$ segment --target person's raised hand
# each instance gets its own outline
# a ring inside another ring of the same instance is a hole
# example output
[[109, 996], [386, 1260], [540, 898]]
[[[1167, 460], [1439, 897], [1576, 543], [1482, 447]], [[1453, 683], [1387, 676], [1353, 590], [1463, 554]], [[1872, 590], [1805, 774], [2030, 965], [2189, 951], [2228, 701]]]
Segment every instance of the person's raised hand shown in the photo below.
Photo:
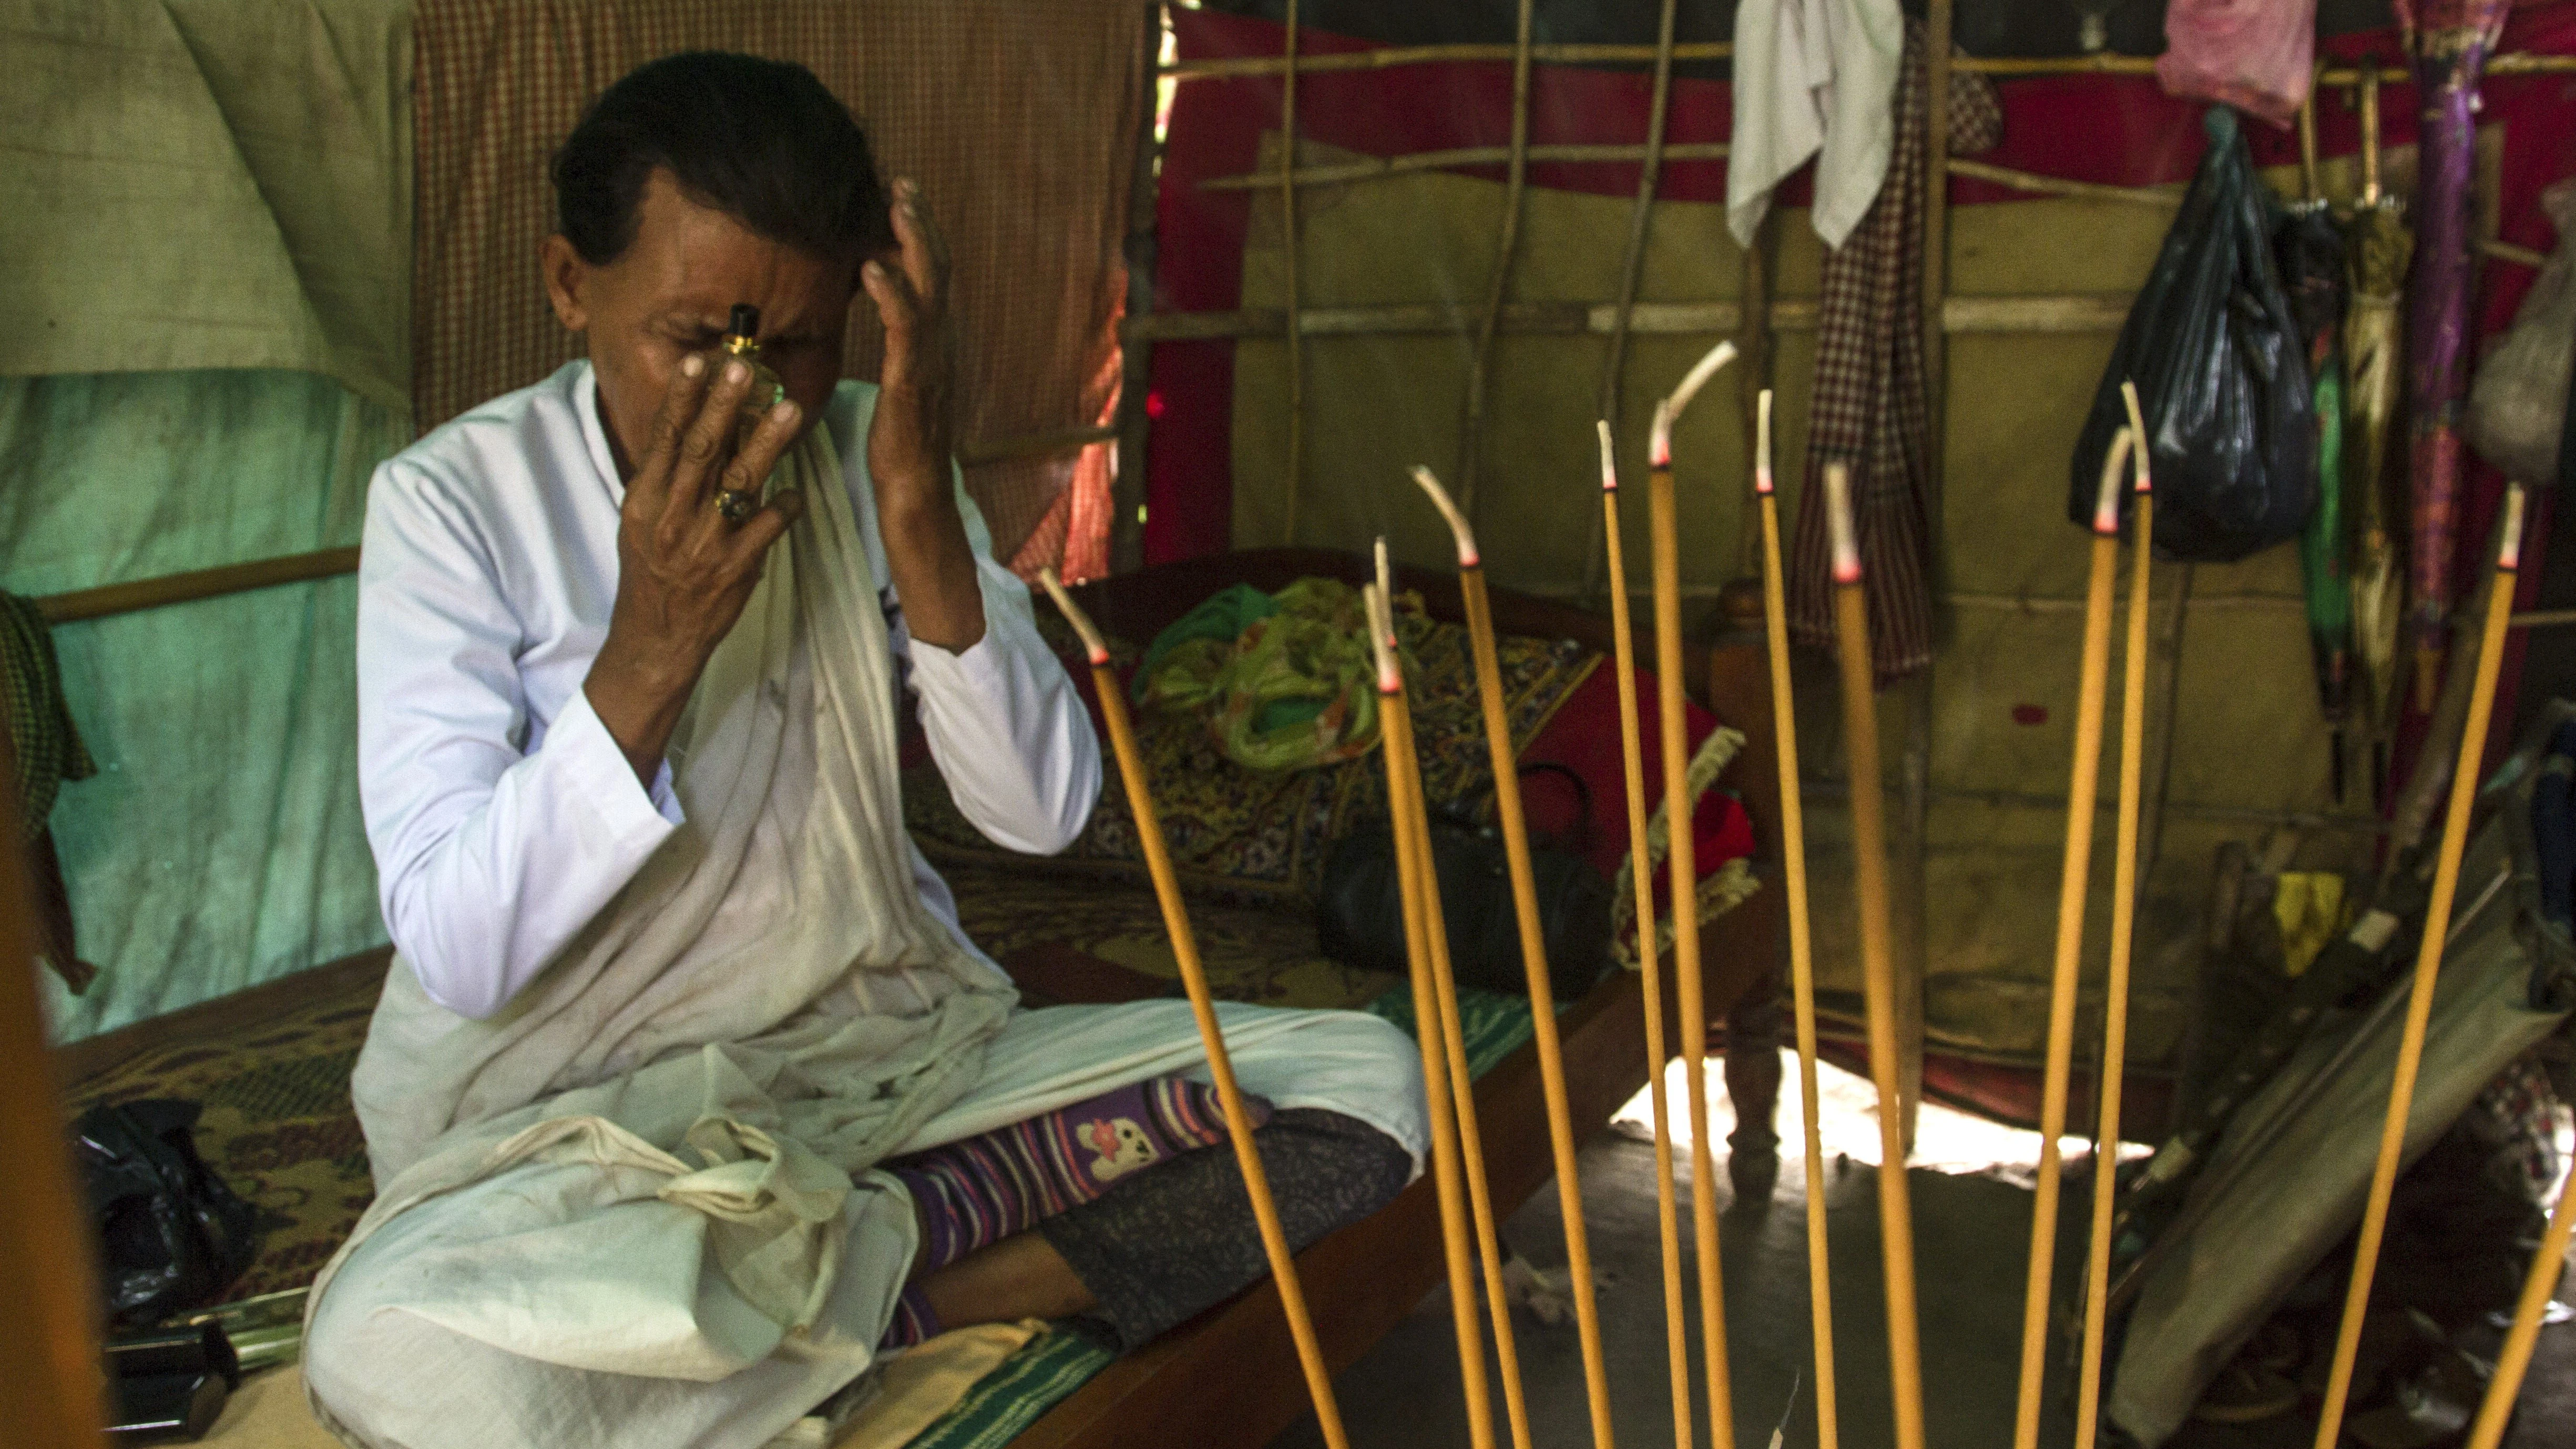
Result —
[[607, 636], [584, 685], [594, 710], [643, 779], [651, 779], [683, 707], [707, 660], [738, 619], [758, 582], [767, 552], [805, 509], [802, 494], [785, 489], [737, 524], [719, 506], [723, 492], [757, 492], [799, 430], [800, 410], [790, 401], [771, 406], [746, 444], [730, 449], [752, 378], [747, 364], [692, 355], [677, 369], [651, 432], [648, 451], [626, 491], [618, 534], [618, 584]]
[[895, 263], [873, 258], [862, 267], [862, 284], [876, 308], [887, 338], [879, 394], [867, 441], [868, 469], [878, 489], [880, 507], [943, 506], [950, 502], [953, 454], [955, 330], [948, 308], [950, 262], [946, 244], [923, 210], [916, 182], [898, 179], [889, 213], [898, 245]]
[[864, 263], [861, 280], [885, 328], [886, 345], [877, 401], [869, 428], [866, 457], [893, 584], [912, 639], [959, 652], [981, 639], [986, 624], [974, 557], [953, 486], [956, 332], [948, 304], [950, 265], [947, 247], [921, 205], [918, 184], [899, 178], [889, 212], [898, 247], [894, 263], [875, 258]]

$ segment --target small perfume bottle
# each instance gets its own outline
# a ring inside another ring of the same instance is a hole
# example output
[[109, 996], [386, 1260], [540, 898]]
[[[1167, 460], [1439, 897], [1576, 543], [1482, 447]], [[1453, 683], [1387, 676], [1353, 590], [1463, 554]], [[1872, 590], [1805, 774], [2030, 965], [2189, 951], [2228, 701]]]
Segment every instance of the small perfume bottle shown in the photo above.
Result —
[[[760, 315], [757, 305], [733, 304], [726, 333], [719, 345], [724, 354], [742, 359], [752, 370], [752, 381], [739, 414], [735, 447], [737, 454], [748, 447], [769, 410], [785, 397], [783, 385], [774, 373], [761, 362], [758, 335]], [[766, 497], [765, 479], [760, 486], [744, 490], [724, 490], [718, 505], [726, 518], [738, 522], [756, 512]]]

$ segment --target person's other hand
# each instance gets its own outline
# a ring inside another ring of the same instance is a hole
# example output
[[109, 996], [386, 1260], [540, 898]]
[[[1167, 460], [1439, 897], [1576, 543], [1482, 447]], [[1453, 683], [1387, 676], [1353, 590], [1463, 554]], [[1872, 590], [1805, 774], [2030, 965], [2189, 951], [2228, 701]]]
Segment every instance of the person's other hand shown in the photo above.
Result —
[[759, 580], [766, 553], [805, 510], [801, 493], [784, 490], [738, 524], [725, 518], [718, 504], [723, 491], [758, 491], [797, 432], [802, 414], [793, 402], [780, 401], [768, 411], [747, 443], [726, 458], [753, 378], [743, 362], [693, 354], [678, 369], [654, 423], [646, 456], [625, 493], [617, 542], [619, 574], [609, 631], [584, 685], [593, 707], [643, 780], [655, 774], [670, 734], [709, 656], [737, 621]]
[[886, 343], [879, 393], [867, 440], [867, 462], [893, 584], [912, 639], [962, 653], [983, 637], [985, 622], [975, 560], [952, 485], [956, 330], [947, 306], [950, 271], [948, 249], [920, 206], [919, 187], [911, 179], [898, 179], [889, 215], [898, 244], [893, 263], [881, 258], [864, 263], [861, 279], [885, 327]]
[[894, 264], [875, 258], [864, 264], [861, 279], [885, 329], [886, 343], [877, 404], [867, 440], [867, 463], [883, 509], [942, 508], [950, 505], [953, 452], [955, 331], [947, 306], [950, 266], [946, 244], [921, 208], [918, 184], [907, 178], [895, 182], [891, 219], [898, 246]]

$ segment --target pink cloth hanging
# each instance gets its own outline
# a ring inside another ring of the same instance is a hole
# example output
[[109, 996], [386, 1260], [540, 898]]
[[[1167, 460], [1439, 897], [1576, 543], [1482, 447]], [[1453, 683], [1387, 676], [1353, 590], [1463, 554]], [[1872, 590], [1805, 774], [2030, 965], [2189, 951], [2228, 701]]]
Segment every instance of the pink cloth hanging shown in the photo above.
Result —
[[2315, 0], [2172, 0], [2165, 17], [2167, 49], [2157, 60], [2156, 75], [2167, 94], [2229, 104], [2281, 127], [2289, 127], [2309, 95], [2314, 67]]

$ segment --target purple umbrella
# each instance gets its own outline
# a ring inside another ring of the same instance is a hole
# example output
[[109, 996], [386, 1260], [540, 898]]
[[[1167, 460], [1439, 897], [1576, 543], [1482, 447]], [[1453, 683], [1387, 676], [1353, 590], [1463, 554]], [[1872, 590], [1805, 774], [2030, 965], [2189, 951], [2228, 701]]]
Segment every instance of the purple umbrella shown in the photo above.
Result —
[[2467, 383], [2468, 296], [2471, 258], [2467, 238], [2478, 88], [2485, 61], [2500, 37], [2509, 0], [2394, 0], [2393, 8], [2408, 37], [2420, 105], [2419, 174], [2416, 202], [2418, 245], [2409, 299], [2410, 386], [2413, 393], [2411, 579], [2414, 602], [2417, 707], [2429, 709], [2445, 644], [2444, 622], [2451, 594], [2462, 466], [2459, 414]]

